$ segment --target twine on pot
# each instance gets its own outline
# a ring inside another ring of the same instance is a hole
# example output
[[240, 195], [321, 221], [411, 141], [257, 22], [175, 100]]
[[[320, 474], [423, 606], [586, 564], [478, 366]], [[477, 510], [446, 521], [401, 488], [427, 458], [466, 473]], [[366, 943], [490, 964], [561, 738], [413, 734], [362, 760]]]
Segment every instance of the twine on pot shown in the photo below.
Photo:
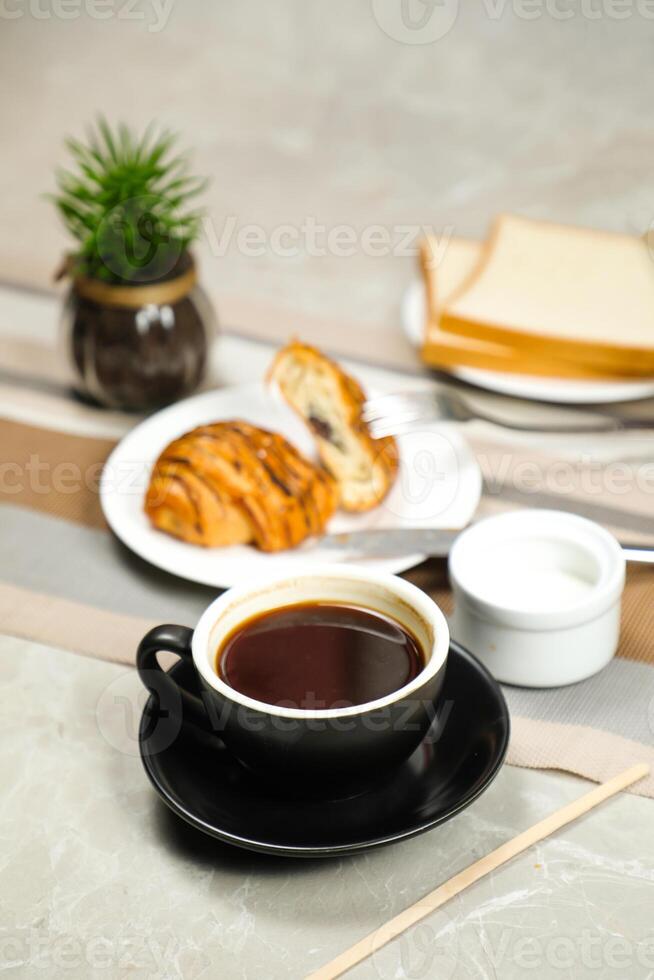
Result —
[[116, 307], [138, 308], [148, 305], [158, 306], [175, 303], [185, 297], [197, 283], [197, 271], [195, 263], [191, 258], [189, 267], [178, 276], [172, 279], [152, 284], [120, 285], [106, 283], [99, 280], [75, 274], [74, 256], [67, 256], [55, 276], [56, 280], [69, 276], [78, 295], [101, 305]]

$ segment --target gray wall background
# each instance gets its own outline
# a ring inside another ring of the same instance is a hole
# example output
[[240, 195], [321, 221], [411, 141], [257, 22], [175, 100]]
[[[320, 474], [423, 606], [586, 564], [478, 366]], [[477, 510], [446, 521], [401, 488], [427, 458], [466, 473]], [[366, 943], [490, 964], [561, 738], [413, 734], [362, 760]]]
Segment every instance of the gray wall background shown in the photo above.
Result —
[[[52, 208], [40, 195], [54, 187], [53, 168], [64, 161], [63, 134], [80, 135], [97, 112], [143, 127], [152, 117], [179, 131], [198, 171], [213, 177], [207, 200], [213, 240], [201, 243], [204, 274], [216, 292], [251, 297], [291, 311], [324, 314], [365, 326], [396, 328], [401, 291], [414, 272], [409, 248], [421, 225], [460, 235], [483, 236], [494, 213], [503, 210], [629, 232], [645, 232], [652, 219], [654, 4], [649, 0], [485, 0], [406, 1], [413, 28], [402, 23], [402, 0], [141, 0], [133, 7], [124, 0], [1, 0], [0, 11], [0, 278], [47, 288], [66, 242]], [[265, 242], [256, 255], [237, 236], [249, 224], [261, 229]], [[371, 255], [361, 236], [380, 224], [388, 242]], [[311, 242], [301, 229], [309, 222], [325, 231]], [[335, 227], [348, 225], [344, 245]]]

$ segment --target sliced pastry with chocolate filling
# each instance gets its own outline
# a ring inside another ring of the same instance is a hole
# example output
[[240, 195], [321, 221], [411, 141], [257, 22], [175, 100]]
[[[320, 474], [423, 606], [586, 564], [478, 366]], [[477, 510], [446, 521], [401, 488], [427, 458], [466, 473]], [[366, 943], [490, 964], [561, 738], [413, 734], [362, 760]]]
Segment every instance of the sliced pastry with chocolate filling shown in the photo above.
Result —
[[170, 443], [161, 454], [154, 467], [145, 501], [145, 511], [155, 527], [188, 542], [209, 547], [252, 543], [263, 551], [276, 551], [294, 547], [310, 536], [322, 533], [338, 504], [338, 490], [332, 475], [306, 459], [282, 436], [241, 421], [224, 421], [199, 427]]
[[269, 371], [269, 380], [277, 386], [286, 400], [309, 427], [315, 439], [321, 461], [338, 482], [341, 506], [347, 511], [366, 511], [377, 505], [389, 491], [397, 475], [398, 455], [395, 440], [391, 437], [373, 439], [362, 417], [362, 410], [366, 397], [359, 384], [336, 364], [315, 348], [294, 341], [278, 353]]

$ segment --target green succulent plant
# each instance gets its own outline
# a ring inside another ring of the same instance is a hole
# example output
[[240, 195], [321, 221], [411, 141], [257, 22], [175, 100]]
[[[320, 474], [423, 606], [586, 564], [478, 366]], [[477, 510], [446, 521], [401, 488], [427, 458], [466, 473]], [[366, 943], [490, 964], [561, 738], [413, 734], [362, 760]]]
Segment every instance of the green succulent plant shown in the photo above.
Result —
[[176, 152], [177, 136], [170, 132], [158, 132], [150, 125], [139, 138], [125, 123], [113, 128], [101, 117], [84, 142], [68, 137], [66, 145], [73, 159], [74, 169], [57, 171], [58, 193], [51, 196], [68, 230], [78, 244], [69, 259], [70, 272], [111, 283], [130, 284], [161, 281], [177, 274], [188, 261], [187, 248], [199, 234], [202, 211], [192, 207], [190, 202], [206, 188], [207, 180], [189, 174], [186, 154]]

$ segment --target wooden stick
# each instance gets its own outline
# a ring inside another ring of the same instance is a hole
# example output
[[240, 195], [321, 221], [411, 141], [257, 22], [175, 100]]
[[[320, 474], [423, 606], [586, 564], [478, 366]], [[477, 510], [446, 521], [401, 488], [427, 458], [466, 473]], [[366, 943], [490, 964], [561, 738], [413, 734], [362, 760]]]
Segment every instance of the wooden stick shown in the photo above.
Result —
[[309, 976], [306, 980], [333, 980], [377, 951], [404, 931], [423, 919], [470, 885], [508, 861], [534, 844], [542, 840], [648, 774], [649, 766], [645, 764], [638, 764], [598, 786], [581, 797], [558, 810], [460, 872], [416, 903], [405, 910]]

